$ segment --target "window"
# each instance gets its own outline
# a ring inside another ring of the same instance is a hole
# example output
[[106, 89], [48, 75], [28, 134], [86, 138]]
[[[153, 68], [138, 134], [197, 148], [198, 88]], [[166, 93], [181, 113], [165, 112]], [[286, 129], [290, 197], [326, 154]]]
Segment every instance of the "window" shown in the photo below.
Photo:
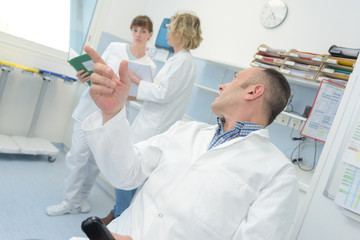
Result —
[[0, 31], [44, 45], [50, 47], [67, 52], [68, 50], [69, 43], [70, 9], [70, 0], [60, 0], [56, 1], [40, 0], [0, 0]]
[[54, 1], [44, 0], [0, 0], [0, 31], [53, 48], [66, 52], [68, 52], [69, 46], [79, 53], [81, 53], [96, 5], [97, 0], [58, 0]]

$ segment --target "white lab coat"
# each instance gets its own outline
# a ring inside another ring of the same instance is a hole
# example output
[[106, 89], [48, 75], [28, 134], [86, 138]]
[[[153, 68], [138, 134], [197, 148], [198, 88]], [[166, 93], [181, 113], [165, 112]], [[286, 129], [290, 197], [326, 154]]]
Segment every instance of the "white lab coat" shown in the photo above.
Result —
[[248, 240], [271, 239], [278, 240], [283, 239], [290, 227], [296, 209], [298, 194], [297, 180], [292, 163], [268, 140], [268, 131], [264, 129], [253, 132], [247, 136], [234, 139], [208, 150], [209, 145], [217, 128], [201, 122], [178, 122], [166, 132], [134, 145], [128, 140], [130, 135], [129, 126], [123, 110], [104, 125], [100, 111], [87, 118], [83, 125], [89, 144], [101, 172], [116, 188], [133, 189], [145, 183], [134, 199], [130, 207], [107, 227], [113, 232], [130, 236], [135, 240], [172, 240], [227, 239]]
[[193, 85], [196, 75], [196, 66], [193, 58], [189, 50], [182, 50], [170, 58], [169, 58], [162, 68], [157, 74], [153, 83], [145, 81], [141, 81], [139, 85], [137, 99], [144, 101], [142, 106], [132, 124], [131, 129], [134, 142], [145, 140], [152, 136], [156, 135], [165, 131], [173, 124], [182, 118], [184, 114], [192, 91]]
[[[86, 138], [81, 127], [81, 125], [84, 119], [99, 109], [94, 102], [89, 93], [89, 86], [83, 93], [75, 110], [74, 111], [72, 117], [75, 119], [72, 137], [72, 143], [70, 151], [69, 151], [66, 156], [65, 187], [64, 192], [64, 200], [74, 207], [80, 207], [83, 202], [88, 196], [99, 171], [86, 141]], [[106, 49], [102, 56], [105, 61], [113, 70], [117, 75], [120, 62], [123, 60], [130, 60], [127, 51], [127, 44], [118, 42], [112, 42]], [[148, 56], [145, 56], [135, 61], [150, 65], [153, 72], [155, 71], [156, 66]]]

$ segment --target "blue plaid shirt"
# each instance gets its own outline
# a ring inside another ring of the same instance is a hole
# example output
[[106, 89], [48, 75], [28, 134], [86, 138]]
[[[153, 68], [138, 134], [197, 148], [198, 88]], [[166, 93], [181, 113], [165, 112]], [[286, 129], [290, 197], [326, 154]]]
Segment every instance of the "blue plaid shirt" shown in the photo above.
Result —
[[257, 124], [245, 122], [236, 122], [233, 129], [229, 131], [225, 132], [223, 128], [223, 126], [225, 122], [225, 120], [218, 117], [217, 119], [218, 123], [218, 128], [214, 136], [210, 145], [209, 150], [225, 142], [238, 137], [244, 137], [246, 136], [253, 131], [259, 130], [265, 128], [262, 126]]

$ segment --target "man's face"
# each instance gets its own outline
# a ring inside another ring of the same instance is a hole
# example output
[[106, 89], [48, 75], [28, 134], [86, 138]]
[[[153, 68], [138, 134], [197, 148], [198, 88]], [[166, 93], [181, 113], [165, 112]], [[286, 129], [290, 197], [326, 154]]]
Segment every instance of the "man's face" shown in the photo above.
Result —
[[227, 114], [231, 114], [231, 112], [236, 110], [241, 109], [244, 101], [244, 96], [247, 92], [245, 87], [244, 89], [244, 83], [246, 83], [254, 73], [258, 69], [251, 68], [235, 73], [232, 81], [226, 84], [220, 85], [219, 88], [220, 93], [216, 97], [211, 106], [213, 112], [218, 116], [223, 118]]

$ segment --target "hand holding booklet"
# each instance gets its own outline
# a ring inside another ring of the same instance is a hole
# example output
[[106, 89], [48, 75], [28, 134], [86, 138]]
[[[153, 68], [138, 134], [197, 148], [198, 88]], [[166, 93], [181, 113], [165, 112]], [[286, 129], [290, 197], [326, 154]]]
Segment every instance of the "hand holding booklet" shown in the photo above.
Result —
[[[128, 63], [128, 69], [130, 70], [138, 77], [142, 80], [143, 80], [151, 82], [153, 81], [153, 77], [150, 65], [143, 64], [135, 61], [131, 61], [131, 59]], [[137, 95], [138, 87], [136, 84], [132, 83], [131, 84], [130, 90], [129, 92], [129, 96], [133, 96], [136, 97]]]
[[93, 66], [94, 64], [89, 55], [87, 54], [80, 55], [70, 48], [69, 53], [69, 57], [67, 61], [72, 65], [77, 72], [81, 70], [84, 70], [84, 72], [88, 72], [89, 74], [87, 75], [91, 75], [93, 72]]
[[[87, 54], [80, 55], [76, 53], [73, 49], [69, 49], [69, 56], [68, 61], [74, 68], [77, 72], [81, 70], [85, 70], [84, 71], [89, 73], [88, 75], [92, 74], [93, 72], [93, 66], [94, 64], [89, 55]], [[143, 64], [135, 61], [128, 61], [128, 69], [130, 70], [138, 77], [142, 80], [153, 82], [153, 78], [151, 69], [150, 65]], [[136, 97], [137, 95], [138, 86], [136, 84], [132, 83], [131, 82], [131, 87], [129, 92], [129, 96], [131, 96]], [[90, 86], [90, 80], [88, 83], [89, 83]]]

